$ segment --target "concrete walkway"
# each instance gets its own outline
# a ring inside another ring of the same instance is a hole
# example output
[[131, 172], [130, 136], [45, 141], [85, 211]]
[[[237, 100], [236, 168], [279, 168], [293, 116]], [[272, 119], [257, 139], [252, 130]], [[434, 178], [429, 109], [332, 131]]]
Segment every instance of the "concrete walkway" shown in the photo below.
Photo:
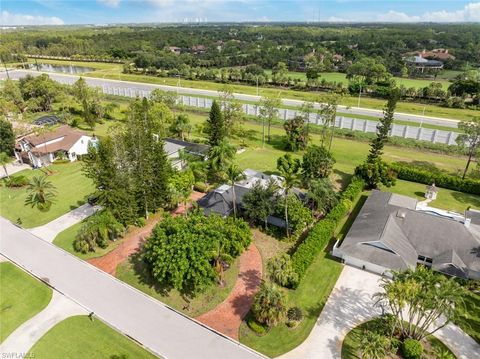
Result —
[[210, 311], [195, 318], [199, 321], [236, 340], [239, 338], [239, 329], [243, 319], [250, 309], [253, 302], [253, 298], [259, 287], [262, 277], [262, 258], [256, 246], [252, 243], [247, 250], [243, 252], [240, 258], [240, 266], [238, 278], [232, 291], [226, 299], [216, 307]]
[[[6, 168], [9, 176], [26, 169], [31, 169], [31, 166], [30, 166], [26, 164], [14, 163], [10, 163], [6, 165]], [[1, 165], [0, 167], [0, 178], [3, 178], [7, 176], [7, 173], [5, 173], [5, 169]]]
[[0, 354], [5, 355], [8, 353], [27, 353], [39, 339], [58, 323], [71, 316], [78, 315], [88, 315], [87, 311], [79, 305], [61, 294], [54, 290], [51, 301], [45, 309], [23, 324], [7, 337], [5, 341], [0, 346]]
[[87, 203], [73, 210], [50, 222], [44, 225], [33, 228], [27, 230], [36, 236], [41, 238], [48, 242], [52, 242], [59, 233], [77, 223], [81, 221], [91, 215], [96, 211], [101, 208], [97, 206], [92, 206]]
[[[306, 340], [300, 346], [280, 357], [286, 359], [309, 358], [336, 359], [341, 358], [341, 349], [344, 338], [349, 331], [363, 322], [381, 314], [381, 310], [374, 306], [373, 294], [381, 290], [378, 284], [380, 276], [348, 266], [345, 266], [333, 290], [312, 331]], [[454, 353], [460, 359], [480, 359], [480, 346], [470, 337], [454, 325], [449, 325], [442, 330], [436, 333], [437, 337], [443, 341]]]
[[129, 336], [160, 356], [171, 359], [182, 358], [209, 358], [249, 359], [264, 357], [252, 350], [177, 312], [171, 308], [122, 282], [72, 255], [20, 228], [0, 216], [0, 253], [7, 258], [37, 277], [47, 281], [52, 287], [73, 300], [122, 333]]

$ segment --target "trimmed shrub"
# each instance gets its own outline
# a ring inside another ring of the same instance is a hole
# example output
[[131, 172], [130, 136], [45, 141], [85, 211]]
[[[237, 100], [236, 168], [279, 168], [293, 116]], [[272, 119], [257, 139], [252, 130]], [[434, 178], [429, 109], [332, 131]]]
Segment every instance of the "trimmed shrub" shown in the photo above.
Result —
[[403, 343], [402, 348], [402, 352], [405, 359], [420, 359], [423, 352], [423, 347], [421, 343], [417, 340], [409, 338], [407, 338]]
[[250, 329], [255, 333], [260, 336], [262, 336], [266, 334], [268, 330], [268, 327], [257, 322], [253, 316], [254, 315], [249, 315], [247, 319], [247, 324]]
[[294, 270], [292, 266], [292, 262], [290, 256], [285, 253], [270, 259], [267, 264], [267, 270], [272, 280], [278, 284], [282, 286], [292, 288], [296, 287], [298, 280], [298, 274]]
[[193, 187], [194, 190], [199, 192], [206, 193], [208, 190], [208, 185], [206, 183], [202, 182], [196, 182]]
[[460, 177], [442, 173], [434, 173], [411, 166], [406, 165], [404, 164], [394, 163], [389, 166], [397, 175], [397, 178], [413, 182], [422, 183], [428, 185], [435, 183], [436, 186], [470, 194], [480, 195], [480, 181], [467, 178], [462, 180]]
[[19, 176], [10, 176], [10, 178], [7, 178], [3, 181], [5, 181], [5, 186], [7, 187], [14, 188], [23, 187], [29, 184], [29, 181], [26, 176], [22, 175], [17, 175]]
[[292, 256], [292, 264], [293, 268], [298, 275], [298, 283], [300, 281], [309, 267], [313, 262], [318, 254], [323, 250], [333, 236], [336, 227], [338, 223], [350, 210], [352, 206], [352, 201], [361, 193], [366, 183], [361, 179], [357, 177], [353, 177], [351, 183], [347, 187], [343, 193], [340, 202], [329, 212], [325, 218], [317, 223], [312, 229], [305, 240], [300, 244], [295, 252]]
[[300, 307], [291, 307], [287, 312], [287, 323], [286, 321], [287, 326], [292, 328], [297, 326], [303, 319], [303, 313]]

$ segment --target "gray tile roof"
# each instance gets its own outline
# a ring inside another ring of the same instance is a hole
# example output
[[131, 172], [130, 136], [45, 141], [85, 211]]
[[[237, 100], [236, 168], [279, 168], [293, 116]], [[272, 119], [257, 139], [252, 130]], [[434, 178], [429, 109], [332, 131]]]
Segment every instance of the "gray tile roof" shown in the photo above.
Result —
[[469, 272], [480, 272], [480, 241], [462, 222], [428, 213], [414, 210], [412, 201], [407, 197], [380, 191], [372, 191], [348, 233], [339, 248], [345, 255], [363, 260], [384, 267], [397, 270], [416, 267], [418, 255], [432, 259], [434, 268], [447, 273], [462, 276], [467, 276]]

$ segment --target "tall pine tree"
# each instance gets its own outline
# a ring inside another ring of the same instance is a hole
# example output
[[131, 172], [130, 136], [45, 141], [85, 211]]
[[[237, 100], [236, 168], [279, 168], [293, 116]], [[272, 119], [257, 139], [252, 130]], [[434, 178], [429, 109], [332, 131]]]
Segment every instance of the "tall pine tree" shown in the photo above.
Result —
[[209, 136], [209, 142], [210, 146], [214, 147], [219, 145], [222, 140], [226, 137], [226, 128], [224, 119], [218, 102], [215, 99], [212, 104], [209, 116], [206, 123], [206, 131]]
[[384, 143], [388, 141], [389, 130], [390, 132], [393, 122], [396, 105], [400, 97], [399, 90], [395, 88], [390, 92], [388, 100], [383, 112], [384, 116], [380, 121], [377, 127], [377, 136], [372, 140], [371, 144], [371, 148], [369, 154], [366, 161], [372, 163], [383, 154]]
[[399, 90], [395, 88], [390, 92], [387, 104], [384, 109], [384, 116], [377, 127], [377, 136], [371, 141], [371, 148], [366, 160], [363, 164], [359, 165], [355, 170], [355, 174], [364, 179], [368, 187], [375, 188], [381, 183], [386, 186], [389, 187], [395, 183], [395, 179], [392, 172], [387, 164], [382, 160], [381, 156], [383, 153], [384, 144], [388, 141], [388, 137], [394, 118], [394, 114], [397, 102], [399, 98]]

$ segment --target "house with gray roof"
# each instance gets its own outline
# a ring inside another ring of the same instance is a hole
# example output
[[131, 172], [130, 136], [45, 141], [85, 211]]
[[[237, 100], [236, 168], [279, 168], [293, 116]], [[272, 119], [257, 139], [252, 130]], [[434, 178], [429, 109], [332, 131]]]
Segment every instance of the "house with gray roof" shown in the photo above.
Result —
[[210, 146], [203, 144], [185, 141], [177, 139], [171, 138], [166, 138], [164, 141], [164, 148], [168, 158], [169, 158], [173, 167], [180, 170], [185, 167], [185, 161], [181, 159], [181, 150], [188, 154], [196, 156], [205, 159], [207, 156]]
[[[197, 201], [198, 204], [203, 210], [206, 215], [213, 213], [226, 217], [233, 213], [233, 187], [227, 184], [223, 184]], [[283, 195], [283, 187], [282, 189], [283, 178], [276, 175], [269, 175], [250, 169], [243, 170], [244, 178], [234, 184], [237, 208], [241, 210], [243, 198], [253, 187], [259, 184], [265, 187], [272, 181], [278, 185], [279, 191], [279, 195]], [[286, 221], [282, 218], [272, 216], [267, 217], [267, 223], [277, 227], [286, 228]], [[291, 192], [297, 195], [300, 199], [304, 199], [304, 194], [295, 188]]]
[[469, 210], [461, 221], [456, 216], [449, 216], [418, 206], [415, 199], [396, 194], [374, 190], [366, 201], [354, 222], [349, 232], [340, 244], [335, 246], [333, 254], [341, 258], [347, 264], [381, 274], [388, 274], [388, 270], [405, 270], [421, 264], [448, 275], [464, 278], [480, 279], [480, 240], [478, 235], [480, 231], [480, 216], [478, 212], [473, 212], [474, 222], [469, 217]]

